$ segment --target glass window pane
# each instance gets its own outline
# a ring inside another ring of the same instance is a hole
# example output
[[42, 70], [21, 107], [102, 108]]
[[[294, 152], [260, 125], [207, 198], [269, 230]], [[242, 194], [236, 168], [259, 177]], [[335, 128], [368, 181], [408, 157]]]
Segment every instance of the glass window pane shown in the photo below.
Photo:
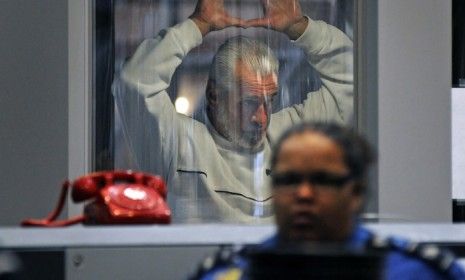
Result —
[[[319, 121], [334, 121], [352, 126], [354, 118], [353, 55], [353, 1], [331, 0], [268, 1], [272, 3], [286, 3], [290, 6], [278, 11], [268, 7], [278, 21], [271, 21], [269, 28], [258, 26], [259, 21], [249, 21], [264, 18], [264, 8], [259, 1], [224, 1], [224, 12], [241, 20], [242, 28], [234, 27], [211, 31], [202, 37], [202, 24], [213, 21], [218, 11], [198, 22], [188, 19], [196, 8], [196, 0], [114, 0], [112, 5], [114, 41], [114, 69], [106, 83], [111, 83], [114, 102], [114, 167], [118, 169], [134, 169], [161, 175], [168, 184], [168, 200], [173, 212], [173, 222], [180, 223], [217, 222], [240, 223], [271, 223], [273, 218], [269, 186], [271, 147], [285, 128], [304, 120]], [[292, 20], [286, 21], [284, 13], [291, 11], [295, 8]]]

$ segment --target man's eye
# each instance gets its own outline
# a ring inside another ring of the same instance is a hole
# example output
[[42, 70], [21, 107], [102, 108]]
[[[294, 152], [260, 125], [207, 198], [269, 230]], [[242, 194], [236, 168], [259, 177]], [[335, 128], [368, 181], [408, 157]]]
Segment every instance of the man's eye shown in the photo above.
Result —
[[272, 175], [273, 185], [277, 186], [288, 187], [292, 187], [300, 185], [304, 181], [309, 183], [316, 187], [320, 187], [341, 188], [352, 178], [348, 175], [341, 175], [333, 174], [322, 172], [311, 173], [307, 174], [303, 174], [291, 172], [287, 172], [285, 173], [280, 173]]
[[258, 102], [254, 100], [246, 100], [242, 101], [242, 106], [245, 108], [254, 108], [258, 107]]
[[329, 185], [331, 184], [331, 180], [329, 179], [327, 174], [321, 173], [314, 173], [316, 174], [311, 174], [310, 179], [312, 183], [317, 185], [321, 185], [326, 186], [324, 185]]
[[324, 173], [317, 173], [310, 175], [310, 179], [313, 183], [313, 184], [326, 187], [334, 187], [338, 188], [343, 186], [350, 178], [349, 176], [344, 176], [332, 174]]
[[302, 182], [303, 178], [304, 177], [300, 174], [294, 173], [285, 173], [283, 174], [277, 174], [273, 176], [273, 181], [274, 185], [279, 186], [287, 186], [296, 185]]

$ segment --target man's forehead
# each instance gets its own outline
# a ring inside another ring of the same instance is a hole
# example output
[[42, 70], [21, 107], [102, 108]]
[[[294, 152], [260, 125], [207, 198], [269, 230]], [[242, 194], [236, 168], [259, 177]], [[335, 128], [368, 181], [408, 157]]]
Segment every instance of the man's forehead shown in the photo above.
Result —
[[240, 62], [238, 62], [236, 69], [236, 76], [238, 83], [240, 91], [243, 95], [256, 96], [271, 96], [276, 94], [278, 90], [278, 76], [274, 73], [263, 74], [259, 71], [255, 71], [251, 69], [246, 65]]
[[277, 169], [284, 168], [295, 168], [297, 164], [299, 167], [306, 168], [324, 167], [325, 166], [330, 167], [336, 171], [343, 171], [347, 168], [344, 161], [344, 153], [341, 147], [332, 140], [321, 133], [311, 132], [305, 132], [301, 134], [296, 134], [291, 136], [283, 142], [279, 152], [276, 165]]

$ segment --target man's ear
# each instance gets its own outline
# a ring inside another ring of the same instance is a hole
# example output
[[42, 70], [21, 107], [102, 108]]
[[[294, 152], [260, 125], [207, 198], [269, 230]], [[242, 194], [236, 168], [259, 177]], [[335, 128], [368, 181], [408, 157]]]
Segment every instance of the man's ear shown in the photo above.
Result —
[[363, 186], [359, 185], [359, 183], [353, 183], [352, 188], [352, 194], [351, 209], [353, 213], [360, 213], [363, 209], [365, 197], [365, 195], [363, 191], [362, 192]]
[[207, 83], [206, 91], [207, 105], [210, 107], [217, 107], [218, 103], [218, 92], [216, 87], [216, 83], [213, 80], [209, 79]]
[[354, 194], [353, 201], [352, 199], [351, 206], [352, 212], [357, 214], [361, 212], [363, 210], [364, 200], [364, 196], [361, 194]]

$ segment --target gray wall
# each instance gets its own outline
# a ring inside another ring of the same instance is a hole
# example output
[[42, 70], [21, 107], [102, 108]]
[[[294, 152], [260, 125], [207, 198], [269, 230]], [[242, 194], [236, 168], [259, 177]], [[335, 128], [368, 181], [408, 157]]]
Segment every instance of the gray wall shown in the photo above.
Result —
[[378, 129], [379, 167], [378, 171], [379, 197], [379, 209], [381, 216], [392, 215], [415, 221], [451, 221], [451, 97], [451, 0], [378, 0], [378, 75]]
[[56, 202], [60, 185], [63, 179], [67, 177], [68, 151], [68, 86], [67, 1], [59, 0], [0, 0], [0, 7], [0, 138], [0, 225], [16, 225], [26, 217], [44, 217]]

